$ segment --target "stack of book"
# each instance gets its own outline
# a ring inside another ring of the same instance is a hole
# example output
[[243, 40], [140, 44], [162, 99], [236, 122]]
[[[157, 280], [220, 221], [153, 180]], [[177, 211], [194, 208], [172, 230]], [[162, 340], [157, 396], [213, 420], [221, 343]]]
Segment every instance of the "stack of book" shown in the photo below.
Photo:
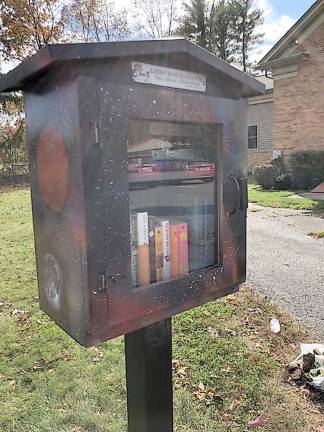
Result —
[[166, 281], [178, 276], [189, 272], [188, 255], [188, 224], [175, 218], [167, 218], [151, 216], [146, 212], [139, 212], [131, 214], [131, 251], [132, 273], [132, 278], [134, 286], [140, 286], [145, 285], [159, 281]]

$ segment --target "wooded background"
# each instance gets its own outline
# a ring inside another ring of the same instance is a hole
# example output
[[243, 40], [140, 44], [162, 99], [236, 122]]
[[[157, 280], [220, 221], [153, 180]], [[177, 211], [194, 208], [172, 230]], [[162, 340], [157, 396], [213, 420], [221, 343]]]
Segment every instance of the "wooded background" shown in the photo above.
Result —
[[[259, 30], [263, 20], [263, 11], [257, 8], [253, 0], [129, 0], [127, 7], [121, 7], [111, 0], [2, 0], [0, 4], [0, 74], [12, 67], [41, 48], [51, 43], [94, 42], [103, 42], [133, 39], [152, 39], [170, 37], [185, 37], [248, 73], [253, 74], [253, 65], [250, 59], [251, 51], [263, 40], [263, 35]], [[22, 96], [18, 93], [14, 95], [0, 94], [0, 176], [24, 176], [28, 170], [26, 150], [26, 136]]]

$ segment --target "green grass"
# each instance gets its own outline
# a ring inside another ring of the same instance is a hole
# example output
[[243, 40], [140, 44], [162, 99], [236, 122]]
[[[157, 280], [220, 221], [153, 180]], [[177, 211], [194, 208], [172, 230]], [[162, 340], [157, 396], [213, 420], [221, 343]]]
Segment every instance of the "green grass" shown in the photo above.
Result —
[[297, 209], [319, 211], [324, 211], [324, 201], [319, 201], [313, 200], [306, 198], [289, 198], [297, 193], [293, 191], [265, 191], [260, 188], [262, 187], [252, 184], [248, 184], [249, 196], [249, 202], [268, 207]]
[[[80, 347], [40, 311], [38, 306], [29, 190], [0, 193], [0, 432], [126, 432], [126, 397], [123, 338], [119, 338], [90, 349]], [[174, 349], [175, 422], [178, 432], [246, 431], [246, 423], [261, 414], [269, 418], [269, 425], [262, 430], [281, 432], [310, 432], [313, 425], [319, 425], [318, 415], [310, 413], [309, 403], [281, 383], [283, 365], [296, 354], [298, 341], [306, 338], [305, 330], [293, 323], [293, 320], [245, 288], [241, 294], [189, 311], [173, 319]], [[279, 336], [272, 335], [269, 329], [269, 320], [274, 315], [280, 318], [283, 330]]]

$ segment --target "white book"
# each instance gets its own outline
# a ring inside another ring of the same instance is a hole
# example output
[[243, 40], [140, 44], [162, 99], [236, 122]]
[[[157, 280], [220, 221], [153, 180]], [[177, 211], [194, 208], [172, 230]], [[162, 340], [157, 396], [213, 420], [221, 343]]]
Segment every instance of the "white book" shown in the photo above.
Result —
[[137, 286], [137, 226], [137, 222], [136, 224], [137, 218], [135, 214], [131, 214], [130, 216], [131, 228], [131, 268], [132, 280], [133, 286]]
[[138, 212], [137, 215], [137, 242], [138, 246], [148, 246], [149, 244], [149, 227], [148, 216], [148, 212]]
[[163, 220], [161, 223], [162, 228], [163, 242], [163, 278], [164, 280], [168, 280], [170, 279], [171, 271], [170, 248], [170, 244], [169, 227], [169, 220]]

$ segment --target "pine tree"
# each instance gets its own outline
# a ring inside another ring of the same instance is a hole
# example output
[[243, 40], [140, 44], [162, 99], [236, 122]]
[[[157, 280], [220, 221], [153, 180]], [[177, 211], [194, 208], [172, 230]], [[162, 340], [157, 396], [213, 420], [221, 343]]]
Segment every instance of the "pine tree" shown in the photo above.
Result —
[[201, 46], [201, 47], [209, 49], [210, 47], [210, 9], [209, 4], [207, 0], [191, 0], [190, 2], [184, 4], [185, 12], [182, 22], [179, 29], [179, 33]]
[[211, 30], [211, 43], [212, 51], [225, 61], [231, 62], [234, 60], [234, 56], [238, 48], [235, 35], [235, 10], [232, 3], [225, 0], [221, 0], [215, 4], [212, 9], [210, 24]]
[[235, 30], [236, 40], [238, 47], [238, 60], [245, 72], [247, 71], [250, 65], [249, 58], [249, 53], [251, 49], [261, 42], [264, 35], [256, 32], [258, 26], [260, 26], [263, 22], [263, 13], [261, 9], [255, 7], [254, 0], [233, 0], [232, 4], [234, 11], [236, 21]]

